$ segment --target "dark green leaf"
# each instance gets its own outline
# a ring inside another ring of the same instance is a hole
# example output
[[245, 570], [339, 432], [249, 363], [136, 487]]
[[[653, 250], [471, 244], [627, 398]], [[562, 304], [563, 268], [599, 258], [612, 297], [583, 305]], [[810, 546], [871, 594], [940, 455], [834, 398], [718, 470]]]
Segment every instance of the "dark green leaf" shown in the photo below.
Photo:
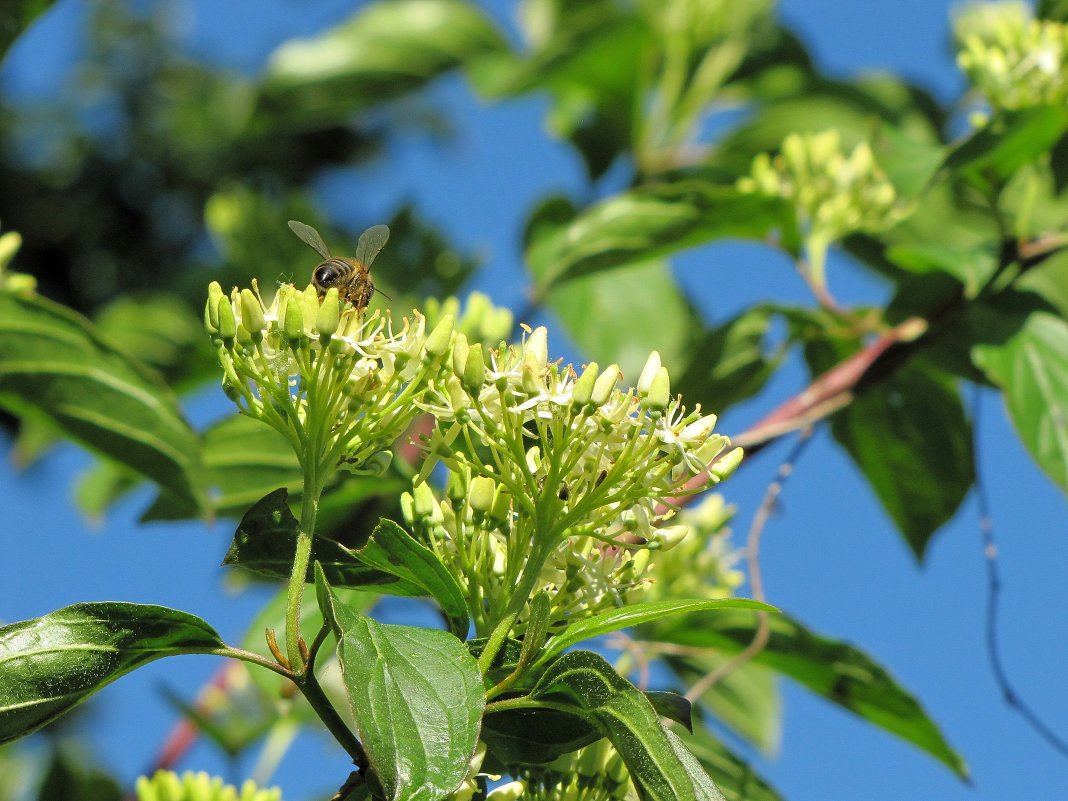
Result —
[[667, 255], [701, 244], [727, 237], [763, 239], [776, 231], [787, 250], [797, 248], [797, 232], [793, 211], [783, 201], [759, 195], [740, 193], [732, 187], [715, 185], [702, 180], [692, 179], [659, 184], [621, 194], [590, 207], [569, 224], [532, 242], [527, 252], [527, 260], [534, 278], [536, 293], [540, 296], [551, 287], [577, 277]]
[[565, 754], [571, 753], [602, 738], [602, 732], [578, 715], [551, 709], [520, 709], [487, 714], [483, 722], [481, 737], [486, 744], [489, 754], [504, 771], [517, 767], [544, 765]]
[[860, 395], [832, 418], [832, 432], [864, 474], [916, 557], [922, 559], [931, 536], [953, 516], [974, 482], [974, 463], [971, 425], [966, 416], [953, 380], [942, 372], [913, 361], [899, 369], [893, 376]]
[[5, 7], [4, 11], [0, 14], [0, 63], [8, 49], [18, 37], [33, 21], [37, 17], [52, 5], [53, 0], [13, 0], [10, 6]]
[[347, 122], [355, 111], [417, 89], [430, 80], [478, 58], [500, 52], [505, 47], [503, 38], [486, 16], [475, 6], [459, 0], [397, 0], [370, 4], [333, 29], [313, 39], [287, 41], [272, 56], [268, 66], [263, 104], [292, 124]]
[[668, 600], [635, 604], [605, 612], [572, 623], [561, 633], [549, 638], [534, 666], [535, 670], [543, 668], [559, 654], [571, 646], [590, 638], [674, 615], [703, 611], [737, 609], [776, 611], [774, 607], [754, 600], [735, 598], [700, 600]]
[[37, 795], [39, 801], [119, 801], [123, 797], [122, 790], [117, 780], [95, 767], [85, 763], [84, 749], [71, 747], [66, 743], [56, 748], [52, 755]]
[[215, 631], [203, 621], [193, 615], [159, 606], [111, 602], [74, 604], [41, 617], [0, 627], [0, 743], [13, 740], [46, 725], [115, 679], [157, 658], [189, 653], [204, 653], [225, 646]]
[[644, 691], [645, 696], [653, 706], [658, 715], [682, 724], [687, 730], [692, 732], [692, 705], [686, 697], [678, 693], [670, 691]]
[[1057, 21], [1068, 22], [1068, 0], [1039, 0], [1038, 7], [1037, 16], [1044, 19], [1049, 19]]
[[[812, 632], [787, 616], [779, 614], [768, 616], [769, 642], [754, 660], [797, 681], [807, 688], [926, 751], [963, 777], [969, 775], [964, 761], [950, 746], [915, 698], [897, 683], [886, 670], [861, 651], [848, 644], [828, 639]], [[690, 647], [720, 649], [724, 654], [738, 653], [752, 642], [756, 624], [753, 615], [725, 611], [721, 614], [687, 618], [685, 622], [669, 621], [655, 624], [651, 638]]]
[[1013, 292], [999, 297], [989, 304], [976, 305], [972, 310], [973, 336], [979, 343], [973, 349], [974, 362], [1002, 390], [1010, 417], [1022, 441], [1044, 472], [1064, 491], [1068, 492], [1068, 355], [1068, 323], [1041, 304], [1030, 294]]
[[[295, 554], [299, 523], [288, 506], [288, 490], [280, 488], [265, 496], [248, 510], [238, 527], [223, 564], [249, 570], [271, 579], [286, 580], [290, 576]], [[409, 583], [392, 573], [382, 571], [363, 563], [348, 549], [336, 542], [321, 536], [315, 536], [312, 549], [312, 561], [321, 564], [329, 580], [341, 587], [364, 588], [395, 595], [420, 596], [427, 594], [423, 587]], [[311, 583], [315, 577], [310, 566], [306, 580]]]
[[775, 353], [765, 353], [766, 341], [774, 309], [757, 306], [704, 333], [699, 343], [692, 350], [687, 369], [675, 383], [675, 390], [690, 402], [699, 402], [720, 415], [732, 406], [757, 394], [781, 363], [785, 353], [781, 350]]
[[419, 588], [421, 594], [434, 598], [440, 606], [448, 624], [450, 632], [460, 639], [465, 639], [471, 623], [464, 594], [453, 576], [435, 553], [417, 541], [395, 522], [382, 518], [364, 546], [357, 550], [356, 554], [360, 561], [369, 567], [398, 578], [403, 584]]
[[694, 735], [684, 734], [678, 735], [689, 750], [700, 762], [728, 801], [784, 801], [781, 795], [756, 773], [751, 765], [734, 754], [721, 742], [713, 736], [707, 727], [699, 726]]
[[460, 640], [447, 632], [396, 625], [382, 625], [339, 604], [320, 570], [316, 578], [317, 595], [324, 617], [330, 622], [337, 639], [337, 654], [358, 733], [375, 777], [388, 801], [426, 801], [440, 799], [457, 789], [467, 772], [477, 741], [485, 699], [479, 667]]
[[998, 116], [950, 151], [941, 168], [951, 174], [960, 175], [973, 184], [988, 191], [1000, 189], [1002, 184], [1019, 168], [1034, 161], [1049, 149], [1063, 135], [1068, 124], [1068, 108], [1060, 106], [1039, 106]]
[[185, 421], [175, 399], [159, 379], [100, 336], [88, 321], [66, 308], [36, 296], [0, 294], [0, 404], [17, 413], [45, 418], [71, 439], [119, 462], [159, 484], [177, 502], [195, 513], [206, 506], [198, 439]]
[[[626, 377], [636, 380], [650, 351], [657, 350], [666, 364], [683, 364], [692, 351], [695, 334], [701, 327], [700, 318], [675, 281], [668, 266], [661, 262], [643, 262], [576, 278], [549, 292], [545, 299], [545, 305], [563, 325], [571, 339], [584, 353], [602, 364], [617, 362]], [[618, 324], [621, 319], [629, 322], [624, 327]]]
[[617, 673], [604, 658], [590, 651], [570, 651], [554, 662], [540, 679], [531, 694], [535, 698], [553, 701], [558, 704], [573, 704], [577, 712], [597, 726], [610, 740], [624, 762], [642, 798], [664, 801], [694, 801], [701, 796], [695, 790], [695, 783], [661, 727], [657, 713], [647, 698], [628, 681]]

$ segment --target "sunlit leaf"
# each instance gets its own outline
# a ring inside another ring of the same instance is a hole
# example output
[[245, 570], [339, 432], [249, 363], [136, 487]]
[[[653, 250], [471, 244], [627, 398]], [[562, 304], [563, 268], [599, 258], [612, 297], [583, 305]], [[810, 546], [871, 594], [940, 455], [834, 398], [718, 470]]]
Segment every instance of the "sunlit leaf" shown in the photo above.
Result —
[[683, 732], [674, 732], [698, 760], [713, 779], [727, 801], [784, 801], [783, 797], [756, 772], [753, 766], [736, 755], [711, 733], [707, 726], [697, 726], [694, 735]]
[[159, 658], [183, 654], [209, 652], [224, 645], [215, 630], [196, 616], [161, 606], [111, 602], [76, 604], [37, 618], [0, 627], [0, 743], [19, 738], [51, 722], [107, 684], [138, 667]]
[[485, 698], [477, 663], [459, 639], [446, 632], [405, 626], [380, 624], [340, 604], [319, 571], [315, 582], [322, 615], [330, 622], [337, 640], [337, 653], [359, 737], [384, 798], [394, 801], [437, 801], [455, 790], [464, 778], [476, 746]]

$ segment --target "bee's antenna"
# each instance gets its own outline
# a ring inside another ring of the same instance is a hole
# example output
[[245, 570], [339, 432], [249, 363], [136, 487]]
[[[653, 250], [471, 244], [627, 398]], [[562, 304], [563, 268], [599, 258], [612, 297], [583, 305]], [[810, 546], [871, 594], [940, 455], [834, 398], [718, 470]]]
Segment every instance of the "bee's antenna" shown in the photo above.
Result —
[[383, 296], [388, 300], [392, 302], [392, 297], [382, 291], [376, 286], [373, 288], [374, 292]]

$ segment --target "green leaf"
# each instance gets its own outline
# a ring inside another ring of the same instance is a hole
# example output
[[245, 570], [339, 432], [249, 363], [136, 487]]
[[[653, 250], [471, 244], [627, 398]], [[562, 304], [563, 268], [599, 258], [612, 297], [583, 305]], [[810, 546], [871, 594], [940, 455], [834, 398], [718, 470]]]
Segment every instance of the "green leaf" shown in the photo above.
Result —
[[409, 93], [436, 77], [479, 58], [505, 50], [504, 39], [487, 17], [475, 6], [459, 0], [394, 0], [366, 5], [346, 21], [316, 38], [286, 42], [272, 54], [267, 71], [263, 102], [266, 108], [297, 124], [346, 123], [355, 111]]
[[[579, 715], [552, 709], [518, 709], [487, 714], [483, 722], [481, 737], [487, 746], [488, 754], [505, 771], [524, 766], [541, 766], [553, 761], [559, 756], [573, 752], [602, 738], [603, 733]], [[484, 764], [484, 769], [489, 770], [489, 766]]]
[[[299, 525], [288, 504], [288, 490], [280, 488], [265, 496], [247, 511], [238, 528], [222, 564], [249, 570], [271, 579], [287, 580], [291, 573], [295, 554]], [[364, 588], [395, 595], [421, 596], [426, 594], [424, 588], [406, 581], [392, 573], [379, 570], [362, 562], [354, 553], [337, 542], [317, 535], [313, 540], [312, 561], [321, 565], [331, 583], [342, 587]], [[312, 583], [314, 575], [310, 566], [305, 580]]]
[[748, 399], [758, 393], [782, 362], [786, 350], [768, 354], [765, 350], [770, 324], [775, 311], [771, 307], [756, 306], [718, 326], [705, 332], [697, 345], [692, 349], [687, 369], [675, 383], [675, 390], [690, 402], [699, 402], [708, 409], [721, 414], [735, 404]]
[[225, 645], [215, 631], [203, 620], [183, 612], [159, 606], [112, 602], [75, 604], [37, 618], [0, 627], [0, 743], [16, 739], [46, 725], [112, 681], [138, 667], [159, 658], [181, 654], [210, 652]]
[[0, 62], [9, 48], [24, 30], [29, 27], [36, 17], [42, 13], [53, 4], [53, 0], [14, 0], [0, 15]]
[[976, 304], [972, 311], [973, 336], [980, 342], [972, 350], [974, 362], [1003, 392], [1009, 415], [1023, 443], [1042, 469], [1063, 491], [1068, 492], [1068, 344], [1068, 322], [1051, 312], [1029, 293], [1004, 293], [990, 304]]
[[558, 705], [570, 704], [607, 736], [626, 765], [642, 797], [659, 801], [692, 801], [706, 797], [695, 791], [695, 783], [661, 727], [657, 713], [647, 698], [598, 654], [588, 651], [571, 651], [556, 660], [540, 679], [530, 695], [536, 699], [552, 701]]
[[156, 376], [100, 336], [88, 321], [69, 309], [39, 297], [0, 293], [0, 405], [16, 413], [45, 419], [71, 439], [125, 465], [158, 484], [179, 503], [196, 513], [206, 507], [198, 439], [185, 421], [175, 398]]
[[988, 191], [996, 191], [1021, 167], [1034, 161], [1053, 146], [1068, 127], [1068, 108], [1060, 106], [1040, 106], [997, 116], [950, 151], [941, 168], [952, 175], [959, 175], [974, 185]]
[[[695, 334], [702, 326], [699, 316], [677, 285], [667, 264], [660, 262], [642, 262], [569, 280], [565, 285], [549, 291], [544, 304], [563, 325], [572, 341], [585, 353], [603, 364], [616, 362], [628, 378], [637, 379], [651, 350], [658, 350], [665, 364], [683, 364], [692, 353]], [[628, 321], [627, 325], [619, 325], [620, 320]]]
[[690, 179], [664, 183], [623, 193], [590, 207], [568, 224], [532, 241], [526, 255], [535, 283], [535, 294], [540, 297], [551, 287], [580, 276], [660, 257], [715, 240], [728, 237], [763, 239], [776, 230], [785, 248], [796, 249], [798, 236], [793, 210], [779, 199], [738, 192], [733, 187], [716, 185], [703, 180]]
[[387, 800], [421, 801], [441, 798], [456, 790], [465, 777], [478, 740], [480, 721], [486, 700], [477, 663], [460, 640], [447, 632], [397, 625], [383, 625], [340, 604], [319, 570], [315, 584], [321, 609], [337, 637], [337, 654], [360, 740], [368, 756], [372, 772]]
[[202, 444], [203, 457], [210, 484], [217, 492], [213, 503], [218, 514], [229, 516], [242, 514], [266, 494], [279, 487], [284, 487], [299, 496], [303, 482], [301, 468], [290, 444], [279, 432], [262, 422], [237, 413], [214, 424], [203, 433]]
[[677, 735], [713, 779], [727, 801], [784, 801], [781, 795], [758, 774], [751, 765], [732, 752], [705, 727], [699, 726], [693, 735], [683, 733]]
[[[962, 777], [968, 777], [968, 770], [962, 758], [949, 746], [936, 726], [913, 696], [900, 686], [886, 670], [864, 653], [851, 645], [820, 636], [789, 617], [779, 614], [768, 617], [769, 641], [753, 660], [795, 680], [812, 691], [926, 751]], [[752, 615], [725, 612], [721, 614], [687, 618], [686, 622], [672, 621], [655, 625], [647, 638], [691, 647], [718, 649], [725, 655], [740, 652], [752, 642], [756, 624]]]
[[537, 670], [544, 667], [555, 657], [568, 648], [587, 639], [674, 615], [701, 611], [739, 609], [777, 611], [774, 607], [754, 600], [735, 598], [700, 600], [666, 600], [654, 602], [633, 604], [589, 617], [570, 624], [564, 631], [548, 639], [532, 669]]
[[646, 697], [660, 716], [682, 724], [688, 731], [692, 731], [692, 704], [684, 695], [671, 691], [643, 691]]
[[940, 241], [929, 241], [922, 243], [891, 246], [886, 253], [887, 257], [896, 264], [910, 271], [921, 275], [940, 272], [951, 276], [964, 285], [967, 295], [972, 298], [993, 276], [997, 268], [997, 255], [988, 249], [967, 248], [946, 244]]
[[672, 748], [682, 763], [693, 783], [695, 798], [699, 801], [726, 801], [723, 795], [705, 771], [701, 763], [689, 750], [679, 736], [669, 729], [665, 729], [668, 740]]
[[122, 789], [117, 780], [99, 768], [88, 763], [84, 752], [88, 750], [70, 742], [61, 744], [53, 751], [37, 793], [38, 801], [106, 801], [120, 801], [123, 797]]
[[384, 573], [396, 576], [404, 584], [420, 588], [421, 594], [434, 598], [441, 607], [451, 633], [462, 640], [466, 638], [470, 625], [470, 619], [464, 593], [448, 569], [435, 553], [414, 539], [398, 523], [382, 518], [365, 545], [356, 551], [356, 555], [361, 562]]
[[915, 361], [904, 366], [878, 386], [861, 394], [832, 418], [832, 433], [859, 467], [917, 558], [921, 560], [932, 535], [955, 514], [975, 479], [971, 423], [966, 416], [954, 381], [944, 373]]

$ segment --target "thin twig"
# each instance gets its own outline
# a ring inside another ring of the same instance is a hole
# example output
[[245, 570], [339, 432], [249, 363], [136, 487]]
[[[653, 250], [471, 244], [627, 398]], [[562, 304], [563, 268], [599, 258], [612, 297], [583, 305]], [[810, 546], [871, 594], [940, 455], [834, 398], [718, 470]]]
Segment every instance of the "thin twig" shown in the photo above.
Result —
[[[1068, 759], [1068, 743], [1061, 737], [1022, 699], [1009, 678], [1001, 658], [998, 631], [999, 602], [1002, 585], [998, 562], [999, 552], [995, 541], [993, 522], [985, 486], [981, 478], [977, 463], [975, 484], [979, 518], [979, 527], [987, 571], [987, 596], [985, 630], [986, 649], [992, 672], [1007, 706], [1022, 716], [1027, 724], [1057, 752]], [[980, 409], [981, 389], [976, 385], [972, 403], [973, 428], [978, 431]], [[975, 460], [978, 464], [978, 452]]]
[[[753, 599], [765, 602], [765, 595], [759, 557], [762, 534], [771, 515], [776, 509], [778, 499], [787, 478], [792, 474], [794, 467], [812, 438], [813, 429], [809, 427], [801, 431], [798, 439], [787, 458], [779, 467], [755, 515], [747, 536], [746, 559]], [[766, 646], [770, 636], [770, 630], [767, 612], [757, 612], [757, 628], [751, 641], [742, 651], [704, 676], [690, 688], [685, 696], [693, 703], [718, 682], [757, 656]]]

